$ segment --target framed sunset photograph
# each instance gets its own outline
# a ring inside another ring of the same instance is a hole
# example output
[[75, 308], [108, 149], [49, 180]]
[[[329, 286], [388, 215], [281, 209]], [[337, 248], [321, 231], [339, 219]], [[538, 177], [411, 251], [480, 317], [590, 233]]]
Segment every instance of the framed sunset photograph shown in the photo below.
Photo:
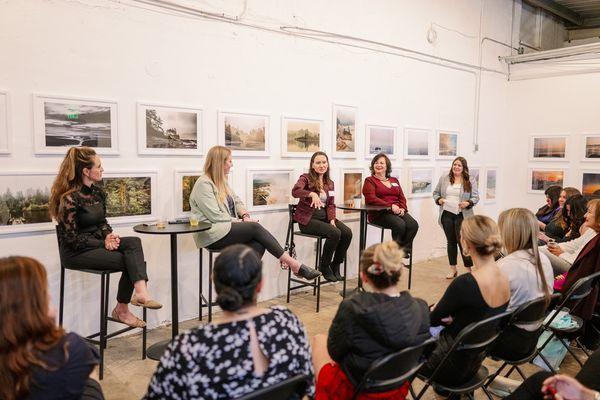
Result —
[[596, 198], [600, 197], [600, 171], [582, 171], [582, 194], [587, 197], [592, 197]]
[[548, 187], [557, 185], [563, 187], [565, 180], [565, 170], [561, 169], [545, 169], [532, 168], [530, 171], [530, 185], [528, 189], [529, 193], [544, 193]]
[[583, 156], [582, 161], [589, 161], [600, 162], [600, 134], [587, 134], [583, 136]]
[[530, 141], [530, 161], [567, 161], [567, 147], [568, 135], [532, 135]]

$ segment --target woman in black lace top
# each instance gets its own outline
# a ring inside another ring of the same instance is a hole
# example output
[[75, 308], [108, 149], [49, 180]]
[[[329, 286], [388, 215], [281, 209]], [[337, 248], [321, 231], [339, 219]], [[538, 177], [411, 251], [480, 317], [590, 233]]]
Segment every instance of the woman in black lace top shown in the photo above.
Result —
[[311, 399], [314, 395], [314, 378], [310, 349], [304, 328], [296, 316], [285, 307], [277, 306], [266, 309], [257, 306], [257, 296], [263, 286], [262, 265], [257, 253], [247, 246], [239, 244], [225, 248], [217, 258], [214, 265], [213, 278], [217, 295], [217, 302], [223, 311], [223, 318], [217, 323], [211, 323], [179, 335], [170, 344], [163, 356], [150, 382], [145, 399], [200, 399], [209, 400], [238, 398], [261, 388], [267, 387], [300, 374], [307, 375], [307, 385], [302, 392], [295, 393], [294, 398], [300, 400], [306, 393]]
[[121, 237], [113, 232], [106, 219], [106, 197], [104, 191], [97, 185], [102, 179], [103, 170], [100, 159], [91, 147], [71, 147], [61, 165], [59, 172], [52, 187], [50, 202], [50, 213], [58, 224], [59, 251], [64, 262], [73, 268], [90, 269], [110, 269], [123, 271], [118, 288], [117, 305], [111, 314], [113, 318], [133, 327], [143, 327], [145, 323], [133, 315], [128, 308], [128, 303], [139, 306], [155, 309], [163, 306], [152, 299], [147, 289], [146, 265], [140, 239], [136, 237]]

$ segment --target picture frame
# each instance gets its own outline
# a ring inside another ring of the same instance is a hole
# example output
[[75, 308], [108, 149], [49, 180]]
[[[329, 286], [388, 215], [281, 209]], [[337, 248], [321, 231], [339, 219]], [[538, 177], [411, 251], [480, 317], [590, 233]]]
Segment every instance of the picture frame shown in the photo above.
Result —
[[281, 116], [281, 151], [282, 157], [295, 158], [310, 158], [314, 152], [325, 149], [324, 141], [325, 137], [324, 128], [324, 120], [313, 118], [304, 118], [288, 116]]
[[130, 171], [116, 171], [104, 172], [103, 176], [102, 185], [106, 195], [106, 207], [107, 219], [110, 224], [128, 224], [155, 220], [160, 217], [157, 214], [158, 204], [158, 171], [154, 170], [144, 170]]
[[119, 155], [118, 130], [118, 105], [116, 101], [69, 96], [34, 94], [33, 99], [34, 131], [34, 146], [36, 155], [64, 155], [69, 147], [82, 145], [92, 147], [101, 155]]
[[590, 133], [582, 135], [582, 161], [600, 162], [600, 133]]
[[480, 195], [480, 198], [483, 198], [485, 203], [489, 204], [497, 202], [497, 194], [496, 189], [498, 185], [498, 167], [494, 166], [490, 166], [485, 168], [485, 192]]
[[189, 202], [189, 197], [196, 181], [200, 177], [205, 173], [200, 170], [182, 169], [178, 169], [174, 171], [175, 194], [174, 199], [174, 215], [178, 218], [188, 217], [191, 213], [191, 208]]
[[582, 190], [582, 194], [587, 197], [600, 198], [600, 170], [582, 170], [581, 173]]
[[393, 126], [367, 124], [365, 127], [365, 158], [370, 160], [377, 154], [382, 153], [386, 154], [391, 159], [395, 159], [397, 155], [397, 128]]
[[531, 135], [530, 139], [529, 160], [532, 161], [568, 161], [568, 135]]
[[408, 198], [419, 198], [432, 197], [435, 184], [435, 168], [430, 166], [426, 167], [412, 167], [408, 169], [408, 183], [405, 195]]
[[0, 235], [44, 231], [53, 231], [54, 223], [49, 214], [49, 201], [52, 186], [57, 172], [37, 171], [0, 171]]
[[234, 156], [251, 157], [269, 157], [270, 116], [265, 114], [252, 113], [229, 111], [218, 111], [218, 115], [217, 119], [218, 123], [218, 143], [229, 148]]
[[0, 155], [5, 155], [10, 154], [11, 150], [10, 120], [10, 115], [9, 110], [10, 104], [10, 100], [8, 91], [2, 90], [0, 88]]
[[[337, 190], [337, 198], [335, 201], [336, 204], [342, 204], [345, 206], [354, 206], [354, 199], [358, 197], [361, 199], [361, 204], [364, 200], [362, 194], [362, 188], [364, 181], [370, 174], [367, 170], [360, 168], [339, 168], [339, 179], [336, 184]], [[341, 214], [344, 216], [343, 220], [353, 219], [360, 217], [359, 213], [348, 210], [342, 210]]]
[[482, 191], [482, 184], [483, 182], [481, 178], [483, 174], [482, 173], [482, 167], [478, 165], [471, 165], [473, 166], [469, 166], [469, 176], [475, 180], [479, 194], [480, 193], [481, 195]]
[[529, 178], [528, 193], [532, 193], [543, 194], [548, 187], [554, 185], [565, 186], [566, 178], [566, 169], [541, 168], [529, 168]]
[[293, 168], [249, 168], [247, 171], [247, 188], [246, 192], [247, 198], [246, 205], [249, 211], [266, 211], [287, 210], [289, 205], [294, 201], [291, 195], [291, 191], [294, 181], [297, 177]]
[[445, 130], [437, 129], [436, 148], [436, 160], [452, 160], [456, 158], [459, 154], [459, 131]]
[[413, 127], [405, 127], [403, 136], [404, 140], [403, 146], [404, 160], [430, 160], [431, 156], [431, 129], [427, 128]]
[[203, 109], [199, 107], [192, 107], [165, 105], [144, 102], [137, 102], [137, 121], [138, 155], [162, 155], [195, 156], [203, 155]]
[[337, 158], [356, 158], [357, 154], [357, 119], [358, 107], [339, 104], [333, 104], [332, 109], [332, 137], [332, 157]]

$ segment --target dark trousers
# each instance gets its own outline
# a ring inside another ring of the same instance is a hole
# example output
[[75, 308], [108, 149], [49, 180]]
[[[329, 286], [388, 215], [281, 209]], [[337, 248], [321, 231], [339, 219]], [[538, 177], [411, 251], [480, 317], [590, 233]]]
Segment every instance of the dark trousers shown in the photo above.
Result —
[[464, 256], [462, 247], [460, 243], [460, 231], [463, 218], [462, 212], [457, 215], [443, 210], [441, 221], [444, 232], [447, 239], [447, 252], [450, 265], [457, 265], [457, 246], [460, 251], [462, 259], [465, 267], [472, 267], [473, 263], [470, 257]]
[[128, 304], [134, 291], [134, 282], [142, 280], [148, 280], [146, 272], [146, 265], [140, 238], [136, 237], [121, 237], [118, 250], [110, 251], [104, 248], [97, 248], [66, 258], [66, 262], [70, 268], [79, 269], [123, 271], [118, 285], [117, 302]]
[[263, 226], [256, 222], [233, 222], [230, 230], [228, 234], [222, 238], [206, 247], [212, 250], [221, 250], [228, 246], [235, 244], [244, 244], [254, 249], [261, 258], [266, 250], [271, 254], [278, 259], [283, 255], [284, 251], [280, 244], [277, 241]]
[[304, 233], [324, 237], [325, 242], [321, 256], [319, 269], [322, 270], [332, 264], [341, 264], [345, 257], [352, 238], [352, 231], [343, 222], [336, 220], [334, 226], [326, 220], [318, 219], [313, 216], [307, 225], [299, 224], [300, 231]]
[[373, 223], [392, 230], [392, 237], [404, 250], [408, 252], [412, 251], [412, 243], [418, 231], [419, 226], [417, 222], [410, 214], [406, 213], [402, 216], [387, 212], [377, 216], [373, 219]]

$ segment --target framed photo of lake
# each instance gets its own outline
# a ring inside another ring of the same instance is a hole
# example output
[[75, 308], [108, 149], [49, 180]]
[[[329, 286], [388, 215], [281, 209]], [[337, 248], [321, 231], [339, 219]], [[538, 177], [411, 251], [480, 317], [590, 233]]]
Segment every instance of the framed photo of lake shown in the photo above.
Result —
[[289, 204], [294, 200], [291, 195], [291, 189], [294, 183], [293, 181], [295, 174], [293, 168], [253, 169], [247, 169], [247, 200], [246, 205], [250, 211], [262, 211], [287, 210]]
[[583, 142], [583, 154], [582, 161], [587, 161], [600, 162], [600, 134], [586, 134], [582, 136]]
[[282, 157], [310, 158], [314, 152], [324, 149], [323, 121], [316, 119], [298, 118], [282, 116]]
[[414, 167], [408, 169], [408, 189], [404, 194], [408, 198], [431, 197], [433, 192], [434, 176], [434, 167]]
[[427, 128], [405, 127], [404, 130], [404, 159], [425, 160], [429, 160], [431, 156], [430, 145], [431, 129]]
[[53, 229], [53, 224], [49, 212], [49, 203], [51, 188], [57, 173], [53, 172], [0, 171], [0, 235], [5, 234], [38, 231], [49, 231]]
[[203, 172], [199, 170], [177, 170], [174, 172], [175, 192], [175, 213], [176, 217], [185, 217], [190, 215], [191, 211], [191, 207], [189, 201], [190, 196], [194, 186], [198, 178], [203, 175]]
[[532, 135], [530, 142], [530, 161], [567, 161], [567, 149], [568, 135]]
[[365, 143], [366, 153], [366, 158], [370, 160], [377, 154], [382, 153], [386, 154], [390, 159], [394, 159], [396, 157], [397, 149], [396, 141], [397, 131], [397, 127], [376, 125], [366, 125]]
[[452, 160], [457, 157], [458, 153], [459, 153], [458, 146], [459, 133], [455, 131], [439, 130], [437, 132], [437, 144], [436, 159], [441, 160]]
[[334, 129], [333, 136], [333, 147], [332, 156], [339, 158], [355, 158], [357, 155], [357, 134], [356, 129], [357, 107], [337, 104], [333, 104], [333, 120], [332, 125]]
[[116, 171], [114, 172], [104, 172], [102, 185], [106, 193], [106, 210], [107, 218], [110, 224], [123, 224], [157, 220], [156, 210], [158, 203], [157, 194], [158, 190], [157, 181], [158, 171]]
[[145, 103], [137, 103], [138, 152], [142, 155], [167, 155], [196, 156], [202, 154], [203, 111], [199, 108], [161, 106]]
[[529, 170], [530, 174], [530, 185], [528, 189], [528, 193], [539, 193], [543, 194], [550, 186], [555, 186], [555, 185], [563, 187], [565, 182], [565, 177], [566, 171], [563, 169], [553, 169], [533, 168]]
[[9, 130], [10, 126], [9, 115], [9, 96], [8, 92], [0, 90], [0, 154], [10, 154], [10, 141]]
[[218, 134], [219, 144], [231, 149], [234, 156], [244, 156], [269, 157], [270, 116], [266, 115], [232, 112], [218, 112]]
[[69, 147], [76, 146], [86, 146], [94, 148], [99, 154], [112, 155], [118, 154], [117, 117], [117, 102], [113, 101], [87, 99], [72, 97], [38, 95], [33, 95], [34, 128], [34, 134], [35, 154], [49, 154], [64, 155]]

